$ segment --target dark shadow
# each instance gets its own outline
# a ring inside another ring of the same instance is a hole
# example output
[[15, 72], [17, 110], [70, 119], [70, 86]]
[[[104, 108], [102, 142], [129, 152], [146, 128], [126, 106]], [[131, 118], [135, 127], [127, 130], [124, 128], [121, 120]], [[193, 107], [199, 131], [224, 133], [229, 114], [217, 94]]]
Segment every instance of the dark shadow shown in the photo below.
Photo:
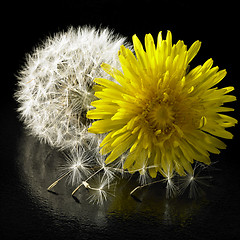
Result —
[[55, 195], [60, 195], [56, 192], [51, 190], [46, 190], [49, 192]]
[[141, 203], [142, 201], [134, 195], [131, 194], [131, 197], [136, 201]]
[[78, 198], [73, 195], [72, 196], [72, 197], [75, 201], [76, 203], [80, 204], [80, 202]]

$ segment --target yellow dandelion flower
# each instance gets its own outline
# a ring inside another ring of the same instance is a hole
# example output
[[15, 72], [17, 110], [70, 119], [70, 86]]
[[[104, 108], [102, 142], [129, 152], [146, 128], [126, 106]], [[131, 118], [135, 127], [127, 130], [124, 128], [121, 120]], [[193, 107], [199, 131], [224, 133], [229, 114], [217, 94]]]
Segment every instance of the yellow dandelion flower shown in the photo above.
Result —
[[219, 67], [212, 67], [213, 63], [212, 59], [207, 60], [204, 64], [197, 67], [188, 72], [188, 66], [199, 50], [201, 45], [200, 41], [195, 41], [188, 50], [183, 41], [179, 41], [173, 45], [171, 31], [167, 32], [166, 40], [162, 40], [162, 32], [158, 34], [156, 47], [151, 33], [145, 36], [145, 51], [137, 35], [133, 36], [135, 55], [128, 49], [123, 46], [120, 47], [119, 56], [122, 72], [106, 64], [102, 64], [103, 70], [113, 77], [116, 82], [100, 78], [95, 79], [95, 95], [100, 99], [92, 102], [93, 109], [87, 113], [87, 117], [96, 120], [89, 129], [89, 132], [100, 134], [108, 133], [100, 145], [102, 154], [109, 154], [106, 160], [107, 164], [119, 159], [122, 154], [127, 155], [123, 167], [131, 172], [139, 171], [142, 175], [147, 170], [152, 178], [156, 177], [158, 172], [164, 175], [175, 171], [182, 176], [187, 172], [192, 172], [192, 164], [194, 160], [210, 165], [209, 153], [220, 154], [219, 149], [225, 149], [226, 145], [216, 137], [230, 139], [234, 136], [224, 128], [235, 126], [237, 120], [222, 113], [235, 110], [221, 105], [225, 103], [235, 101], [235, 95], [225, 95], [235, 89], [231, 87], [219, 88], [213, 87], [226, 76], [226, 70], [218, 71]]

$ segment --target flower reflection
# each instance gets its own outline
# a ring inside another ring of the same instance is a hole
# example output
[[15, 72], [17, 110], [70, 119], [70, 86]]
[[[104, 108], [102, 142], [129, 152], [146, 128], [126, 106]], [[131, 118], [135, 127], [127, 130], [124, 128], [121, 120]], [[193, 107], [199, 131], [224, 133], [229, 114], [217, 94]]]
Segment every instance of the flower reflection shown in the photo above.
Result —
[[[117, 183], [111, 183], [112, 185], [107, 187], [108, 191], [104, 190], [110, 181], [98, 181], [98, 178], [106, 177], [103, 172], [98, 176], [96, 175], [90, 182], [90, 188], [82, 188], [75, 196], [76, 202], [71, 196], [72, 189], [73, 185], [65, 186], [69, 183], [69, 179], [62, 181], [54, 187], [54, 195], [46, 190], [51, 182], [59, 176], [59, 166], [64, 166], [66, 163], [64, 155], [45, 144], [39, 143], [38, 140], [24, 133], [19, 140], [18, 153], [18, 158], [19, 174], [24, 185], [29, 198], [35, 203], [36, 207], [43, 207], [49, 215], [63, 214], [72, 218], [84, 221], [89, 221], [95, 224], [107, 224], [109, 218], [114, 217], [135, 217], [139, 218], [146, 217], [153, 221], [157, 221], [164, 224], [185, 223], [203, 207], [209, 202], [206, 198], [200, 198], [197, 200], [192, 200], [183, 195], [177, 198], [171, 199], [166, 199], [166, 187], [169, 188], [169, 196], [173, 193], [171, 189], [172, 184], [176, 185], [172, 177], [167, 178], [160, 182], [138, 190], [135, 195], [140, 201], [136, 201], [130, 196], [130, 192], [135, 188], [138, 183], [138, 175], [134, 174], [130, 179], [120, 178]], [[103, 200], [108, 197], [108, 201], [101, 205], [93, 205], [88, 203], [87, 199], [94, 202]], [[97, 183], [104, 182], [104, 186]]]

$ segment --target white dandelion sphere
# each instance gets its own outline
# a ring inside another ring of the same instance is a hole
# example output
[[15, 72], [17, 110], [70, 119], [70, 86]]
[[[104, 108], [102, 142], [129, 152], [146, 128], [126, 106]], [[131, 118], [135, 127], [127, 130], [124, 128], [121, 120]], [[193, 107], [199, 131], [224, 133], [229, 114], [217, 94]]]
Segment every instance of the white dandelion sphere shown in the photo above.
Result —
[[92, 121], [86, 118], [86, 114], [90, 107], [91, 100], [94, 100], [93, 81], [94, 78], [106, 78], [110, 79], [108, 74], [103, 71], [100, 65], [105, 62], [119, 69], [120, 66], [117, 54], [121, 45], [126, 44], [126, 39], [118, 35], [113, 34], [109, 29], [100, 29], [85, 27], [76, 29], [70, 28], [67, 32], [59, 33], [52, 37], [47, 38], [45, 42], [34, 50], [33, 53], [27, 56], [26, 63], [19, 75], [18, 89], [15, 96], [20, 105], [18, 109], [21, 119], [32, 134], [36, 136], [41, 140], [48, 143], [52, 146], [64, 149], [86, 144], [90, 141], [92, 142], [97, 136], [88, 132], [87, 130]]

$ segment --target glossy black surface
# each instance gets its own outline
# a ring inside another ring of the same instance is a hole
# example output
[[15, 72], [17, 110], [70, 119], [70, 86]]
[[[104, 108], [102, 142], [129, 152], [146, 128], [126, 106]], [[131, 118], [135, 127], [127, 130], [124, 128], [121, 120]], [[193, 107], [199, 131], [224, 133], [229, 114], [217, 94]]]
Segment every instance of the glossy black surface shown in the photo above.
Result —
[[[218, 156], [212, 156], [213, 161], [219, 161], [215, 166], [216, 170], [209, 173], [214, 177], [210, 187], [204, 189], [206, 195], [196, 200], [190, 200], [185, 196], [175, 199], [166, 199], [164, 185], [154, 185], [139, 192], [138, 196], [143, 202], [137, 202], [128, 194], [137, 184], [134, 178], [129, 181], [121, 181], [116, 193], [116, 197], [101, 207], [89, 204], [86, 200], [87, 193], [76, 194], [79, 204], [71, 196], [71, 191], [75, 188], [68, 185], [63, 181], [54, 189], [57, 194], [50, 193], [45, 189], [59, 176], [58, 167], [65, 161], [60, 153], [27, 134], [18, 119], [15, 110], [17, 106], [12, 97], [15, 87], [16, 80], [15, 75], [23, 62], [24, 54], [46, 36], [63, 29], [70, 25], [76, 26], [88, 24], [108, 26], [130, 38], [135, 32], [143, 39], [144, 34], [150, 32], [156, 35], [161, 30], [171, 29], [175, 41], [183, 38], [188, 45], [198, 39], [204, 42], [197, 59], [192, 65], [201, 64], [211, 57], [215, 60], [214, 64], [227, 69], [228, 74], [222, 86], [234, 85], [237, 90], [233, 93], [239, 97], [239, 82], [238, 65], [236, 61], [237, 30], [235, 7], [229, 2], [209, 8], [208, 4], [199, 4], [197, 12], [190, 3], [161, 1], [161, 9], [151, 5], [151, 1], [145, 1], [141, 6], [133, 1], [129, 3], [121, 3], [114, 5], [113, 1], [59, 1], [55, 4], [40, 2], [31, 7], [28, 3], [11, 3], [5, 6], [8, 17], [15, 20], [5, 24], [3, 29], [5, 44], [2, 48], [6, 53], [5, 61], [1, 71], [5, 73], [1, 78], [1, 113], [0, 124], [1, 128], [0, 209], [0, 239], [137, 239], [238, 239], [240, 234], [239, 223], [240, 215], [239, 206], [240, 198], [239, 183], [240, 183], [238, 158], [239, 140], [239, 126], [232, 130], [235, 136], [234, 140], [225, 141], [229, 147]], [[239, 118], [239, 103], [233, 103], [237, 111], [231, 115]], [[175, 23], [165, 23], [172, 22], [174, 17]], [[8, 94], [6, 98], [3, 93]], [[220, 13], [225, 13], [224, 17]]]
[[204, 188], [205, 196], [200, 197], [196, 200], [189, 199], [185, 196], [174, 199], [166, 199], [164, 186], [160, 184], [145, 189], [139, 192], [138, 196], [143, 202], [137, 202], [128, 194], [138, 184], [133, 177], [130, 181], [121, 180], [118, 186], [115, 197], [103, 206], [89, 204], [86, 200], [86, 192], [76, 193], [79, 202], [74, 201], [70, 194], [73, 188], [64, 181], [54, 188], [55, 194], [48, 192], [47, 187], [55, 180], [59, 173], [57, 167], [64, 163], [63, 157], [60, 153], [41, 143], [21, 130], [16, 132], [16, 151], [9, 152], [5, 157], [4, 161], [8, 160], [9, 166], [1, 173], [1, 235], [9, 239], [20, 237], [39, 239], [62, 239], [70, 237], [74, 239], [92, 239], [95, 234], [97, 239], [107, 239], [120, 237], [125, 240], [134, 238], [143, 239], [150, 237], [165, 239], [173, 238], [184, 239], [203, 239], [207, 238], [214, 239], [233, 239], [239, 235], [239, 178], [236, 171], [232, 166], [224, 165], [220, 163], [216, 164], [214, 171], [210, 172], [214, 179], [209, 188]]

